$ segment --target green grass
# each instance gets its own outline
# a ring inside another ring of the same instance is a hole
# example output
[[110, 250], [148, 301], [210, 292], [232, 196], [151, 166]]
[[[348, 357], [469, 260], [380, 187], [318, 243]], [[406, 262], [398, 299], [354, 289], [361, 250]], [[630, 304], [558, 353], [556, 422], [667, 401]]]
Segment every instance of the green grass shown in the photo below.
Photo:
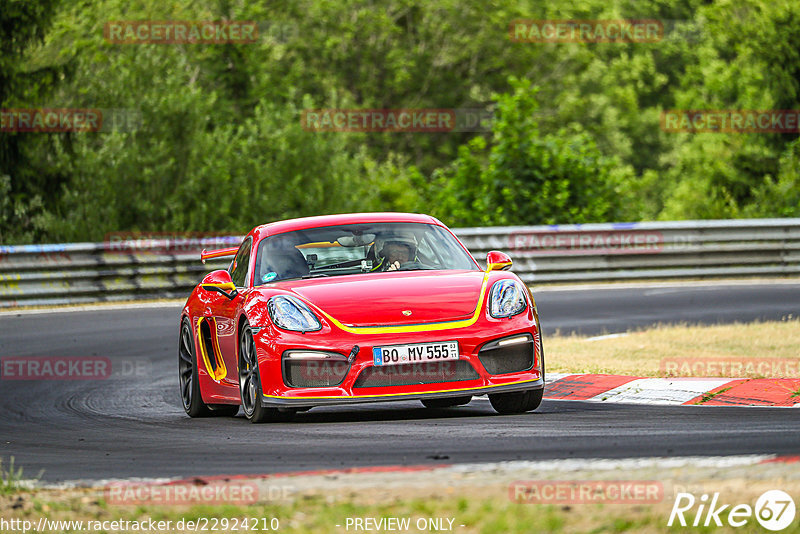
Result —
[[11, 457], [8, 463], [8, 467], [4, 467], [2, 458], [0, 458], [0, 494], [4, 495], [8, 495], [16, 493], [22, 489], [20, 483], [22, 479], [22, 467], [15, 468], [14, 457]]
[[730, 390], [734, 386], [731, 386], [720, 390], [716, 392], [708, 392], [704, 393], [700, 401], [696, 402], [695, 405], [700, 405], [705, 403], [717, 396]]

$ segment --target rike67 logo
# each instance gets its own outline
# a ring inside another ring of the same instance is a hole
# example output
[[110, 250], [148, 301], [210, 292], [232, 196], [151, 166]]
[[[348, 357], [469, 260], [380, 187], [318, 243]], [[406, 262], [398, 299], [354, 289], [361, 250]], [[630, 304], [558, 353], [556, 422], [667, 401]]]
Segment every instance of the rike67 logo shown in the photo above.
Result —
[[780, 490], [771, 490], [762, 494], [756, 501], [754, 508], [747, 504], [741, 504], [733, 505], [720, 502], [719, 493], [714, 493], [710, 498], [708, 494], [702, 494], [698, 499], [691, 493], [682, 492], [677, 494], [667, 525], [678, 524], [683, 527], [690, 526], [696, 527], [723, 526], [724, 522], [733, 527], [740, 527], [745, 525], [754, 518], [764, 528], [771, 531], [780, 531], [793, 524], [796, 513], [795, 503], [787, 493]]

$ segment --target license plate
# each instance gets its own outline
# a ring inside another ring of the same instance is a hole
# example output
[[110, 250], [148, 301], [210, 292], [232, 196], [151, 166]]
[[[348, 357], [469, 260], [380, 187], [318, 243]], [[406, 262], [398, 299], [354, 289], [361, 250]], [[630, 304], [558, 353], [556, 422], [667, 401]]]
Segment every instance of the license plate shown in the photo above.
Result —
[[459, 360], [458, 341], [395, 345], [376, 347], [373, 348], [374, 366], [402, 365], [402, 364], [432, 362], [454, 360]]

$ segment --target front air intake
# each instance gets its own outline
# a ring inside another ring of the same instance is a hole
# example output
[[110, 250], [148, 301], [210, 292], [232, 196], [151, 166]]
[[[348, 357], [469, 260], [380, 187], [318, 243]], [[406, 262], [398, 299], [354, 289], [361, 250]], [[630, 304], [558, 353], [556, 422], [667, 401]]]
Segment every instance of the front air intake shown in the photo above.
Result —
[[330, 387], [341, 385], [350, 368], [350, 364], [347, 358], [340, 354], [314, 351], [287, 351], [283, 358], [283, 369], [284, 381], [287, 386], [299, 388]]
[[530, 370], [534, 364], [534, 339], [530, 334], [525, 333], [489, 342], [482, 348], [478, 354], [479, 359], [488, 373], [493, 375], [520, 372]]

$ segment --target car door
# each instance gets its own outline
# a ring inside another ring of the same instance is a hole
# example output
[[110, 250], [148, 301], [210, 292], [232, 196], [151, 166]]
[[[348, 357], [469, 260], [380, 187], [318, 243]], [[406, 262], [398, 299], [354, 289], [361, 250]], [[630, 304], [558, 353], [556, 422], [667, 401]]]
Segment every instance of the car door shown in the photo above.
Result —
[[232, 280], [237, 289], [237, 296], [232, 299], [223, 298], [216, 309], [217, 336], [221, 353], [228, 371], [226, 381], [238, 387], [238, 349], [237, 318], [247, 292], [247, 283], [252, 245], [252, 238], [248, 237], [243, 242], [229, 268]]
[[239, 398], [238, 385], [238, 364], [236, 320], [244, 298], [245, 289], [252, 239], [248, 237], [243, 241], [228, 270], [237, 289], [237, 293], [232, 299], [218, 292], [210, 292], [205, 296], [208, 300], [205, 312], [197, 324], [202, 359], [209, 375], [225, 388], [215, 394], [224, 396], [226, 400], [235, 400]]

